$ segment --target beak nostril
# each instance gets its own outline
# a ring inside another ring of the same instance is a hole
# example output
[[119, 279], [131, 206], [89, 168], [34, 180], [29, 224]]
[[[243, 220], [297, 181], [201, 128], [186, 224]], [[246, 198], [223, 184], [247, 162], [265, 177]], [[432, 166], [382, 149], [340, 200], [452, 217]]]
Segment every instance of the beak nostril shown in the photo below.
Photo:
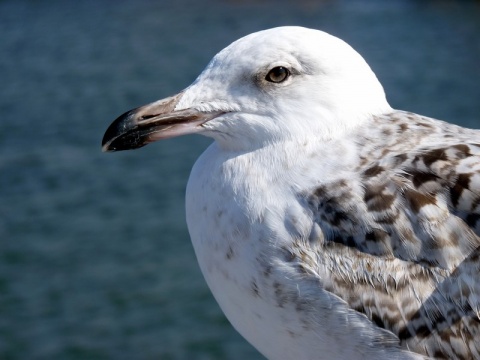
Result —
[[143, 115], [139, 118], [140, 122], [142, 120], [147, 120], [152, 118], [158, 116], [158, 114], [154, 114], [152, 115]]

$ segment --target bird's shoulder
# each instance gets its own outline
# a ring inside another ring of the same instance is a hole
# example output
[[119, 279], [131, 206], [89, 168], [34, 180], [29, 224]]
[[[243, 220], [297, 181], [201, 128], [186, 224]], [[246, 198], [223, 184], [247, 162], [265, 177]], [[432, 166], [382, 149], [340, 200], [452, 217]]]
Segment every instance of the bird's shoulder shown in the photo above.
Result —
[[[480, 283], [475, 279], [480, 268], [480, 131], [466, 129], [410, 113], [397, 112], [374, 119], [371, 129], [365, 129], [350, 140], [356, 142], [358, 154], [358, 165], [331, 182], [321, 182], [298, 196], [314, 218], [312, 232], [308, 239], [293, 242], [291, 253], [299, 271], [322, 279], [324, 288], [344, 300], [350, 308], [366, 315], [371, 321], [395, 334], [400, 342], [429, 356], [470, 357], [480, 356], [480, 349], [474, 340], [480, 333]], [[456, 341], [465, 345], [455, 350], [451, 344]]]
[[451, 270], [480, 245], [480, 131], [469, 130], [413, 114], [400, 112], [378, 119], [375, 127], [358, 135], [354, 140], [358, 149], [358, 165], [349, 172], [343, 172], [341, 177], [330, 182], [321, 182], [302, 195], [306, 200], [311, 211], [327, 242], [339, 243], [376, 256], [392, 256], [399, 259]]

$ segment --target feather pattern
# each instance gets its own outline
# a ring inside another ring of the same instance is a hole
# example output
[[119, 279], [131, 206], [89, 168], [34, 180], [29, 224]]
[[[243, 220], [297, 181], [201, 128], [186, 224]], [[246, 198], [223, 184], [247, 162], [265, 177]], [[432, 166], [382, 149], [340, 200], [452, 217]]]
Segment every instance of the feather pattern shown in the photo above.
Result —
[[[378, 326], [394, 333], [403, 345], [413, 351], [437, 358], [461, 359], [480, 358], [480, 312], [480, 284], [477, 280], [480, 268], [480, 133], [410, 113], [400, 111], [374, 118], [369, 131], [360, 131], [355, 139], [360, 161], [358, 167], [353, 170], [354, 176], [345, 177], [317, 186], [306, 193], [299, 194], [300, 201], [304, 200], [316, 220], [309, 240], [296, 242], [292, 255], [307, 247], [315, 260], [310, 266], [298, 259], [298, 265], [323, 279], [325, 288], [347, 302], [351, 308], [364, 314]], [[329, 273], [318, 275], [318, 263], [323, 264]]]

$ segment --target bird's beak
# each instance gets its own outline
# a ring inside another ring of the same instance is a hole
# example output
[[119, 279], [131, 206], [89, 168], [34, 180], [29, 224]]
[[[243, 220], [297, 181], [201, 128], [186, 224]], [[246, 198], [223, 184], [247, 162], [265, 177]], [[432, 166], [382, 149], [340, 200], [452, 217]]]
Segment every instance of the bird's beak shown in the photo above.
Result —
[[184, 92], [182, 92], [174, 96], [157, 101], [129, 111], [121, 115], [109, 126], [104, 135], [102, 142], [102, 151], [115, 151], [135, 149], [146, 145], [154, 141], [197, 132], [202, 130], [201, 125], [210, 120], [224, 113], [225, 112], [203, 112], [193, 109], [174, 110]]

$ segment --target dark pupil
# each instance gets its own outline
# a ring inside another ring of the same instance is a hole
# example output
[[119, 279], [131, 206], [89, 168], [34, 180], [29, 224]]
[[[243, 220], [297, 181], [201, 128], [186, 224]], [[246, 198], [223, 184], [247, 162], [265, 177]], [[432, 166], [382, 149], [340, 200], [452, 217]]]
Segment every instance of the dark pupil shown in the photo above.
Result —
[[276, 67], [270, 70], [270, 71], [267, 76], [267, 80], [272, 82], [276, 82], [276, 83], [284, 81], [287, 77], [288, 76], [288, 72], [286, 68], [279, 66], [281, 67]]

